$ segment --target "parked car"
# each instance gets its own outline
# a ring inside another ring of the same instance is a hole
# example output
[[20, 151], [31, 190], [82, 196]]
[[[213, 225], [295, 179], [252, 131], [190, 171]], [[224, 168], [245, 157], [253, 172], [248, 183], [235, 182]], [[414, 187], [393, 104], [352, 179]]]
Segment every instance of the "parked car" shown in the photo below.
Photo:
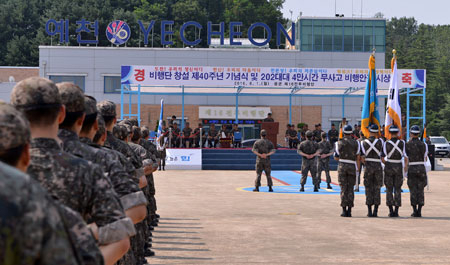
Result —
[[436, 156], [440, 156], [445, 157], [449, 156], [450, 152], [450, 145], [446, 138], [442, 136], [431, 136], [430, 138], [431, 142], [435, 147], [435, 152]]
[[[257, 139], [247, 139], [249, 140], [244, 140], [242, 143], [242, 147], [245, 148], [252, 148]], [[279, 144], [277, 144], [277, 148], [281, 148], [284, 147]]]

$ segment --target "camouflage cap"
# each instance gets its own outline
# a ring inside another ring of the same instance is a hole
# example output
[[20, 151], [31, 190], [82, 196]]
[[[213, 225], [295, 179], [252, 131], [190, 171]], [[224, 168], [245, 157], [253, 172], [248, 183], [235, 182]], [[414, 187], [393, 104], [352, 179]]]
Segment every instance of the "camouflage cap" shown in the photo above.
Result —
[[84, 112], [85, 110], [85, 105], [84, 92], [81, 90], [82, 89], [73, 83], [67, 82], [62, 82], [64, 83], [60, 83], [56, 84], [58, 88], [62, 101], [66, 108], [66, 112], [70, 113], [79, 112]]
[[98, 112], [97, 107], [97, 102], [95, 98], [91, 96], [86, 95], [84, 96], [85, 102], [85, 111], [86, 115], [92, 115], [97, 113]]
[[127, 129], [124, 125], [116, 124], [113, 128], [113, 135], [119, 139], [124, 140], [128, 135]]
[[327, 137], [327, 133], [326, 132], [322, 132], [321, 135], [322, 138], [326, 138]]
[[58, 88], [56, 86], [51, 80], [45, 78], [37, 77], [32, 77], [23, 80], [16, 84], [11, 93], [11, 104], [18, 108], [25, 110], [39, 109], [40, 108], [57, 107], [62, 104], [61, 97], [59, 94]]
[[28, 120], [24, 117], [23, 113], [18, 110], [11, 105], [3, 102], [0, 105], [0, 137], [3, 141], [0, 141], [0, 154], [7, 150], [29, 143], [31, 138], [29, 124]]
[[149, 136], [150, 132], [149, 127], [146, 126], [142, 126], [141, 129], [142, 134], [142, 138], [145, 138]]
[[105, 117], [116, 117], [116, 105], [114, 102], [105, 100], [98, 103], [97, 104], [97, 108], [100, 114]]
[[100, 134], [104, 134], [106, 130], [105, 120], [104, 122], [103, 116], [99, 115], [97, 115], [98, 130], [97, 133]]
[[123, 119], [125, 120], [121, 120], [119, 123], [119, 124], [133, 126], [133, 122], [132, 124], [131, 120], [127, 119]]
[[264, 128], [263, 131], [262, 129], [260, 133], [261, 135], [262, 136], [266, 136], [267, 134], [267, 132]]
[[129, 119], [130, 123], [131, 121], [132, 126], [139, 126], [139, 123], [137, 119], [135, 118]]
[[136, 126], [132, 126], [133, 138], [134, 139], [138, 139], [142, 137], [142, 132], [140, 128], [141, 127]]
[[313, 136], [313, 132], [309, 130], [306, 132], [306, 137], [312, 137]]

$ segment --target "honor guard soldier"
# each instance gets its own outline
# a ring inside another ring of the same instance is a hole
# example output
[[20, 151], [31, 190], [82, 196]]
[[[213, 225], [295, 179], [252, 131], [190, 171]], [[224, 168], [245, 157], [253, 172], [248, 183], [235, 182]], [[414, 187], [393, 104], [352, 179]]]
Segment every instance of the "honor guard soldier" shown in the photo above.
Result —
[[317, 178], [317, 164], [316, 157], [320, 152], [319, 148], [319, 144], [313, 140], [312, 141], [313, 136], [313, 132], [307, 130], [306, 135], [307, 140], [300, 143], [297, 153], [302, 156], [302, 175], [300, 184], [301, 184], [300, 192], [304, 192], [304, 186], [306, 183], [308, 172], [310, 172], [313, 179], [314, 188], [314, 192], [318, 192], [319, 186], [319, 182]]
[[427, 161], [428, 149], [427, 145], [423, 142], [419, 140], [419, 136], [421, 132], [419, 126], [415, 125], [411, 127], [410, 132], [411, 139], [406, 143], [406, 149], [405, 147], [407, 157], [406, 161], [405, 166], [408, 170], [408, 179], [407, 183], [410, 190], [410, 197], [411, 203], [413, 210], [412, 217], [422, 217], [421, 212], [422, 208], [424, 204], [424, 189], [427, 184], [427, 173], [425, 167], [425, 162]]
[[[378, 209], [381, 201], [380, 194], [380, 190], [382, 186], [383, 179], [383, 175], [381, 162], [381, 158], [383, 146], [383, 141], [377, 138], [379, 131], [379, 127], [375, 124], [369, 125], [369, 138], [365, 139], [361, 142], [362, 160], [365, 164], [364, 177], [364, 182], [366, 197], [366, 204], [368, 208], [368, 217], [377, 217]], [[373, 211], [371, 210], [373, 205]]]
[[386, 141], [383, 148], [383, 154], [385, 157], [384, 179], [384, 183], [386, 187], [386, 203], [389, 208], [389, 217], [398, 217], [398, 211], [401, 206], [401, 189], [403, 182], [403, 172], [402, 159], [405, 155], [405, 142], [398, 138], [399, 129], [396, 125], [392, 125], [389, 129], [391, 135], [391, 139]]
[[321, 179], [321, 175], [322, 171], [325, 171], [327, 184], [327, 189], [332, 189], [331, 185], [331, 179], [329, 171], [329, 162], [330, 156], [334, 153], [334, 149], [332, 144], [327, 139], [327, 133], [323, 132], [321, 133], [322, 140], [319, 144], [319, 149], [321, 150], [319, 159], [318, 160], [318, 175], [319, 189], [320, 187]]
[[343, 129], [343, 138], [336, 142], [335, 151], [335, 160], [339, 161], [338, 172], [338, 179], [341, 191], [340, 193], [341, 201], [341, 206], [343, 210], [341, 217], [351, 217], [351, 210], [354, 205], [354, 191], [353, 189], [356, 182], [357, 174], [358, 169], [359, 171], [360, 159], [360, 146], [359, 142], [352, 138], [352, 132], [353, 133], [351, 125], [345, 125]]
[[255, 187], [254, 192], [259, 192], [259, 188], [261, 185], [261, 179], [262, 171], [264, 170], [267, 180], [267, 184], [269, 187], [269, 192], [273, 192], [272, 186], [273, 186], [271, 175], [271, 167], [270, 156], [274, 154], [276, 150], [275, 149], [273, 143], [266, 138], [267, 134], [266, 130], [261, 130], [261, 138], [254, 143], [252, 151], [256, 156], [256, 169], [257, 177], [255, 181]]

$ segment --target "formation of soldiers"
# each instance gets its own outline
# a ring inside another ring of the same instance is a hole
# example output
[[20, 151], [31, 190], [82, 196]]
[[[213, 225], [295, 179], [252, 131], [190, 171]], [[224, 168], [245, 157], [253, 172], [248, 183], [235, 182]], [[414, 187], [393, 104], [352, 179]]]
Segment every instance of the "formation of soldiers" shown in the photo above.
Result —
[[19, 82], [11, 93], [11, 104], [0, 103], [0, 207], [2, 214], [0, 221], [0, 260], [10, 264], [147, 264], [145, 257], [155, 255], [151, 249], [153, 227], [158, 225], [159, 216], [156, 212], [155, 185], [152, 173], [158, 169], [160, 155], [155, 145], [148, 140], [150, 130], [146, 127], [139, 127], [137, 120], [123, 120], [117, 124], [116, 105], [110, 101], [96, 102], [95, 98], [85, 95], [79, 87], [71, 83], [55, 84], [46, 78], [32, 77]]
[[[322, 170], [326, 175], [327, 189], [332, 189], [329, 171], [329, 158], [334, 155], [334, 159], [339, 161], [338, 172], [338, 181], [340, 186], [342, 214], [343, 217], [351, 217], [351, 212], [354, 205], [354, 190], [359, 191], [359, 178], [363, 163], [364, 165], [364, 182], [368, 217], [377, 217], [379, 205], [381, 204], [381, 188], [384, 184], [386, 188], [386, 203], [389, 209], [389, 217], [399, 217], [399, 210], [401, 203], [402, 184], [406, 175], [408, 175], [407, 183], [410, 190], [410, 200], [413, 210], [412, 217], [422, 217], [421, 213], [424, 202], [424, 189], [427, 184], [427, 176], [425, 165], [428, 154], [428, 147], [423, 141], [419, 140], [420, 128], [416, 125], [411, 127], [410, 132], [411, 139], [407, 143], [399, 138], [399, 129], [394, 125], [389, 128], [391, 139], [384, 141], [379, 135], [379, 127], [374, 124], [369, 126], [369, 138], [355, 139], [352, 125], [344, 125], [342, 129], [343, 137], [337, 141], [338, 133], [333, 127], [329, 138], [325, 132], [320, 132], [321, 141], [317, 141], [320, 128], [320, 123], [314, 132], [309, 130], [305, 134], [306, 139], [298, 145], [297, 153], [302, 156], [302, 163], [300, 185], [300, 192], [305, 192], [305, 185], [309, 173], [313, 180], [314, 192], [319, 192], [320, 188]], [[253, 152], [257, 155], [256, 162], [256, 171], [257, 175], [254, 192], [258, 192], [261, 185], [261, 175], [264, 170], [269, 188], [269, 192], [273, 191], [272, 186], [270, 157], [275, 151], [272, 143], [265, 138], [264, 129], [261, 133], [261, 139], [254, 143]]]

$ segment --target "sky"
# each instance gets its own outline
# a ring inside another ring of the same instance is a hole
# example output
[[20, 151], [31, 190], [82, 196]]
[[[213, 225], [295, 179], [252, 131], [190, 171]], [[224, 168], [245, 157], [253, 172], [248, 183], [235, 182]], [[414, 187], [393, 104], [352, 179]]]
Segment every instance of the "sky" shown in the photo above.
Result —
[[[290, 10], [292, 11], [292, 17], [294, 21], [302, 11], [302, 16], [316, 16], [329, 17], [335, 15], [335, 1], [336, 3], [336, 13], [342, 14], [346, 17], [353, 17], [351, 16], [361, 17], [361, 1], [362, 3], [362, 17], [372, 17], [375, 13], [379, 12], [383, 13], [385, 18], [389, 19], [392, 17], [414, 17], [419, 23], [439, 25], [446, 25], [450, 24], [450, 18], [449, 14], [450, 6], [450, 0], [285, 0], [283, 11], [284, 17], [290, 19], [291, 15]], [[352, 2], [353, 4], [353, 12], [352, 9]]]

